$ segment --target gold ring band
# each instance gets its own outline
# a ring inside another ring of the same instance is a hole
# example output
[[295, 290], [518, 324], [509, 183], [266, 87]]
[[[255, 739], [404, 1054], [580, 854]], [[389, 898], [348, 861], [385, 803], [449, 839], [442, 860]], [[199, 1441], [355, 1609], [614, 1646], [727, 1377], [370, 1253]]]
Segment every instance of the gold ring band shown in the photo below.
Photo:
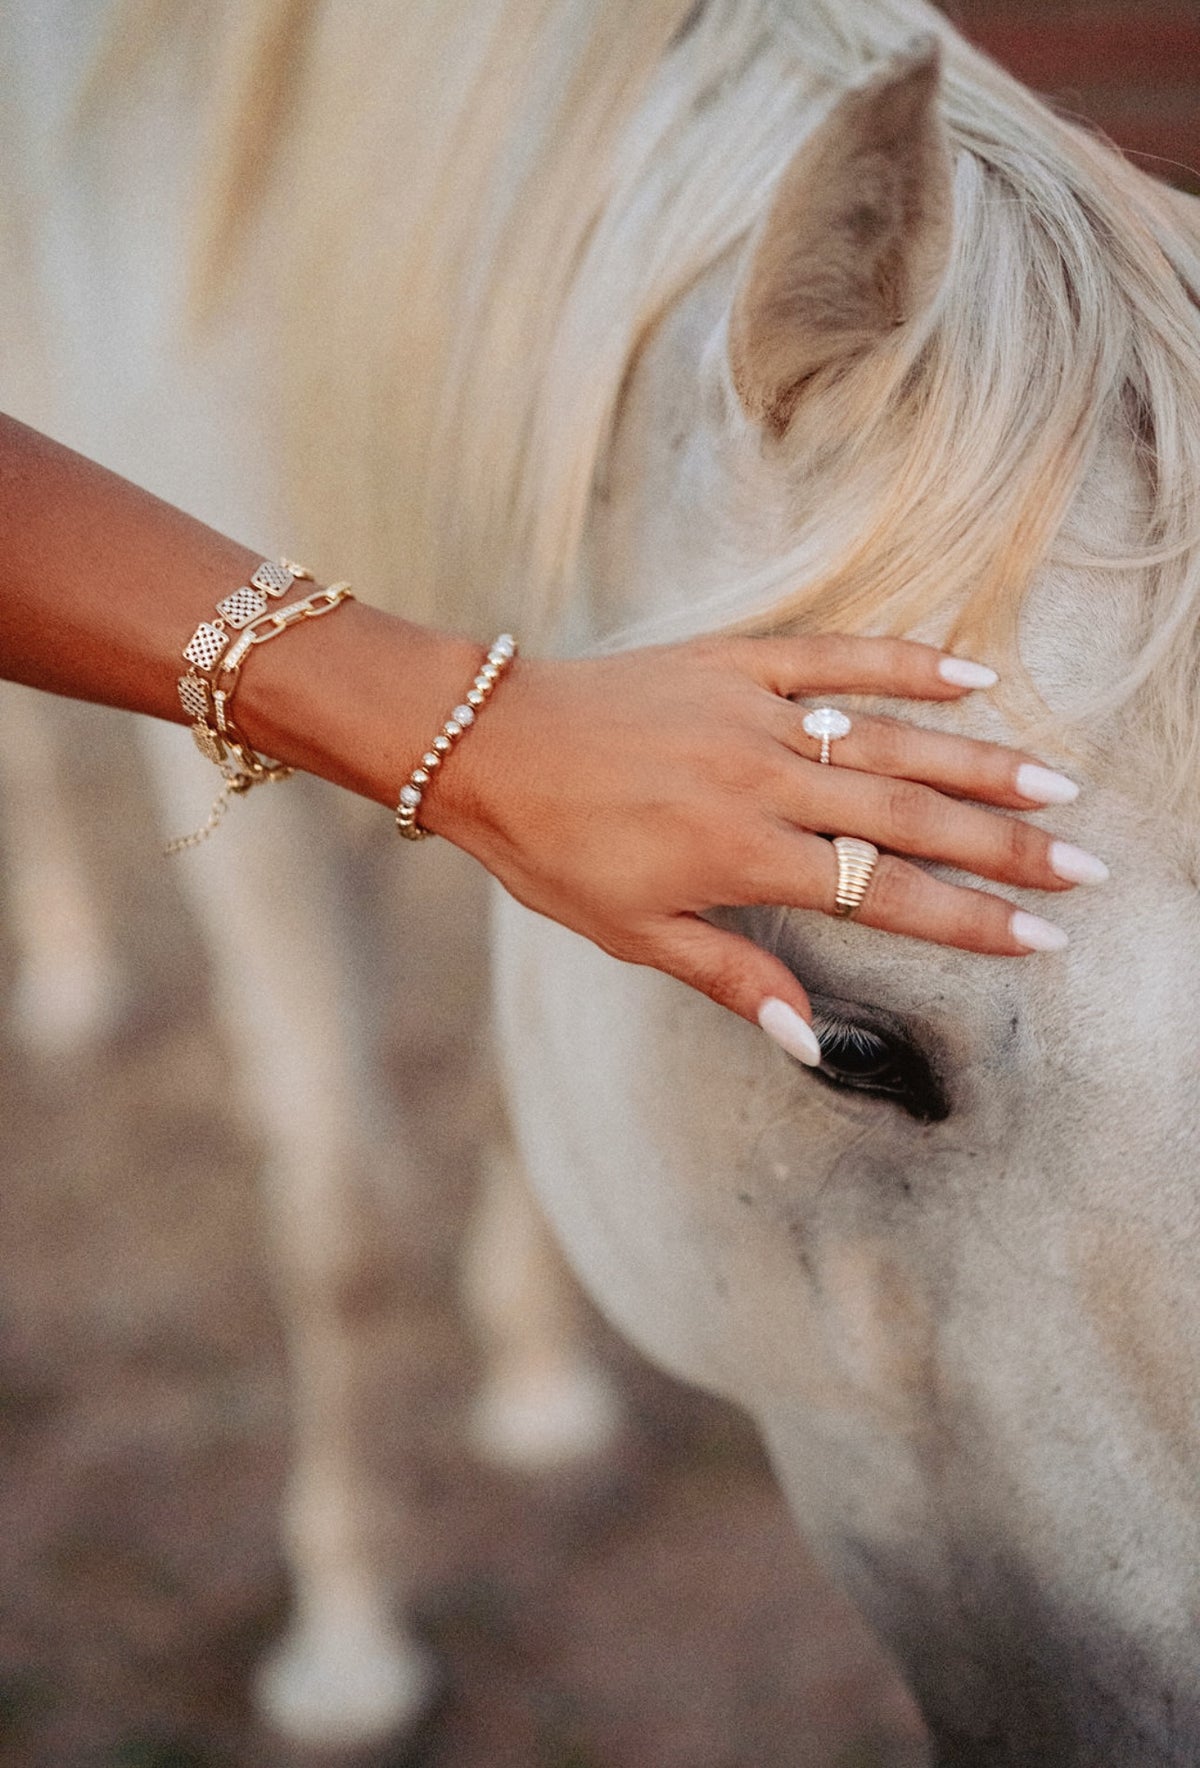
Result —
[[842, 917], [851, 917], [863, 902], [879, 857], [879, 851], [871, 842], [851, 837], [837, 837], [833, 841], [837, 862], [837, 883], [835, 895], [835, 912]]

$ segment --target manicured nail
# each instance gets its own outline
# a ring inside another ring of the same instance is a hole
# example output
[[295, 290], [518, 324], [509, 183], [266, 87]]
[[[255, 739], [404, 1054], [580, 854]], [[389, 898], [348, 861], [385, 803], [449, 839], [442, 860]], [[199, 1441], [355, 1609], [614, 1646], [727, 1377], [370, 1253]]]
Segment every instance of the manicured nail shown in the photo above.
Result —
[[765, 1000], [759, 1010], [758, 1021], [760, 1027], [790, 1055], [809, 1066], [818, 1066], [822, 1059], [821, 1047], [815, 1033], [798, 1012], [782, 1000], [773, 997]]
[[1103, 860], [1074, 845], [1055, 840], [1051, 846], [1049, 854], [1051, 868], [1061, 879], [1080, 884], [1100, 884], [1110, 877], [1109, 868]]
[[1031, 914], [1018, 910], [1012, 916], [1010, 923], [1011, 936], [1020, 944], [1033, 951], [1044, 952], [1060, 951], [1069, 945], [1069, 939], [1066, 933], [1059, 927]]
[[938, 662], [938, 672], [942, 679], [954, 685], [969, 688], [987, 688], [995, 685], [999, 679], [997, 672], [989, 667], [972, 661], [950, 656], [943, 656]]
[[1034, 764], [1023, 764], [1018, 767], [1016, 775], [1016, 784], [1019, 794], [1032, 802], [1047, 804], [1064, 804], [1072, 802], [1078, 797], [1080, 788], [1076, 783], [1064, 775]]

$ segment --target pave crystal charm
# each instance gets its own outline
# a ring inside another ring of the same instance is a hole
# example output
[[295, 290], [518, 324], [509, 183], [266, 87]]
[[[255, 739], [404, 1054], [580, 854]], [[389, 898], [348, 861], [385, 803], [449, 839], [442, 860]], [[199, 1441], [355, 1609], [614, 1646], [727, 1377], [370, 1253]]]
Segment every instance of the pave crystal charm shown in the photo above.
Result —
[[202, 670], [209, 670], [229, 644], [229, 635], [211, 623], [201, 622], [183, 652], [184, 658]]
[[465, 703], [457, 706], [453, 709], [452, 718], [465, 728], [474, 722], [475, 714], [473, 707]]
[[217, 603], [217, 610], [226, 620], [230, 627], [239, 630], [266, 612], [268, 607], [267, 597], [260, 588], [241, 587]]
[[420, 805], [422, 797], [421, 791], [411, 784], [406, 784], [400, 789], [399, 799], [400, 803], [414, 809]]
[[203, 723], [198, 722], [192, 726], [192, 736], [199, 751], [207, 759], [218, 766], [223, 762], [225, 755], [225, 748], [216, 734]]
[[295, 573], [288, 567], [264, 560], [250, 577], [250, 585], [264, 591], [271, 597], [278, 597], [285, 593], [295, 579]]
[[852, 727], [852, 721], [846, 714], [832, 707], [821, 707], [808, 712], [801, 723], [806, 734], [821, 741], [820, 761], [827, 765], [830, 760], [830, 742], [848, 735]]
[[207, 718], [208, 706], [208, 690], [206, 682], [192, 671], [178, 679], [177, 686], [180, 702], [185, 713], [194, 721], [205, 722]]

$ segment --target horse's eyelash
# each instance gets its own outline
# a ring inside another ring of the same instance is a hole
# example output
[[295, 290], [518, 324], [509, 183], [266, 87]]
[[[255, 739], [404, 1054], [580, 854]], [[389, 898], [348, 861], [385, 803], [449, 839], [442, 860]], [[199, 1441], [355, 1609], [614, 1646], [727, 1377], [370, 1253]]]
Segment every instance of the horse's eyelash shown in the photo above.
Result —
[[815, 1013], [812, 1027], [822, 1043], [829, 1042], [865, 1055], [869, 1055], [886, 1048], [885, 1040], [876, 1033], [850, 1021], [841, 1019], [827, 1013]]

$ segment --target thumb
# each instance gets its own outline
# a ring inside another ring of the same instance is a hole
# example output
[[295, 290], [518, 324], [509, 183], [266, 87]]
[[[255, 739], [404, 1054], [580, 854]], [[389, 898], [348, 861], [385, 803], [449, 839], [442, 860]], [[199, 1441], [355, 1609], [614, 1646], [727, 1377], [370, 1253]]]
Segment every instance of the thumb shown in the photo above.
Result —
[[811, 1003], [789, 968], [746, 937], [715, 927], [698, 917], [683, 915], [664, 923], [640, 959], [692, 987], [733, 1012], [759, 1026], [796, 1059], [811, 1067], [821, 1062], [821, 1047], [811, 1027]]

